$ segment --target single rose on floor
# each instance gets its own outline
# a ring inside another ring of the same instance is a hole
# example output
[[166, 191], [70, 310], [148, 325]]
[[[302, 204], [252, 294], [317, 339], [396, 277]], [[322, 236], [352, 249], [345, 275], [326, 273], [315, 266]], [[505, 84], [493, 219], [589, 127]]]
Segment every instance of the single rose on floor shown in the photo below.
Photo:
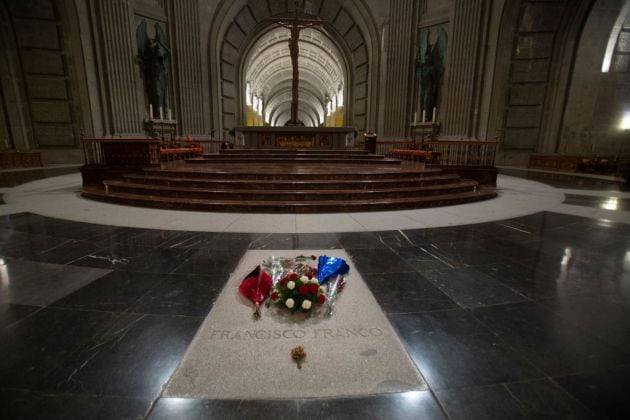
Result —
[[297, 363], [298, 370], [299, 369], [301, 369], [301, 365], [302, 361], [306, 358], [306, 354], [307, 355], [303, 346], [299, 346], [292, 349], [291, 354], [292, 359]]

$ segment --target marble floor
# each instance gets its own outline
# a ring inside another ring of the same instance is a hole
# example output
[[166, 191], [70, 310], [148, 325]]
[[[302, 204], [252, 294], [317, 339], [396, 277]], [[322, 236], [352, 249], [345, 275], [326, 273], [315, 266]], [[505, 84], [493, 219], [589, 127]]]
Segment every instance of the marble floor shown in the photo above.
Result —
[[[514, 169], [500, 177], [501, 197], [488, 203], [418, 211], [290, 217], [279, 215], [202, 215], [192, 212], [164, 212], [94, 203], [78, 198], [76, 173], [24, 183], [4, 179], [0, 209], [0, 412], [3, 418], [195, 419], [210, 418], [265, 418], [386, 418], [399, 419], [626, 418], [630, 403], [625, 392], [630, 386], [630, 197], [616, 181], [586, 183], [582, 177], [532, 179], [536, 174]], [[210, 400], [163, 397], [164, 388], [235, 267], [248, 249], [342, 249], [347, 252], [399, 336], [405, 348], [429, 387], [423, 391], [355, 398], [275, 400]]]

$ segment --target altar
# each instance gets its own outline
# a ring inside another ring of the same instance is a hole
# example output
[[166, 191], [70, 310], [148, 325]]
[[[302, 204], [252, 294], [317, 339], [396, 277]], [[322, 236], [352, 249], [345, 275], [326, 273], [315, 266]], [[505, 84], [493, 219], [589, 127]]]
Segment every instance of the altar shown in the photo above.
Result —
[[247, 148], [255, 148], [268, 149], [272, 148], [293, 149], [325, 149], [342, 150], [351, 149], [354, 144], [354, 127], [296, 127], [292, 126], [280, 127], [259, 127], [235, 127], [237, 145]]

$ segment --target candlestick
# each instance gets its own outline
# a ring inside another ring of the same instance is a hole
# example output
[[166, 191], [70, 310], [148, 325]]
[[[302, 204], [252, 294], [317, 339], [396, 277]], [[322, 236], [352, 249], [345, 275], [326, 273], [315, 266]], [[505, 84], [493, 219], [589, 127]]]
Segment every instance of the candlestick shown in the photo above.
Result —
[[163, 109], [160, 105], [159, 110], [160, 121], [162, 121], [164, 119], [163, 116]]
[[423, 110], [422, 113], [422, 123], [425, 123], [426, 121], [426, 110]]
[[149, 109], [149, 114], [150, 114], [149, 118], [152, 120], [154, 117], [153, 110], [153, 106], [154, 105], [150, 104]]
[[436, 121], [436, 113], [437, 115], [436, 107], [433, 108], [432, 122], [435, 123]]

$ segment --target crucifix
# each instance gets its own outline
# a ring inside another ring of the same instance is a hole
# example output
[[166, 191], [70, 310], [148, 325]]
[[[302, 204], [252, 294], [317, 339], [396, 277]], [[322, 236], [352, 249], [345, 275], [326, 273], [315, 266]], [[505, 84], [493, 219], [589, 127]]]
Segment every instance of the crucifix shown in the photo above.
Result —
[[289, 46], [292, 68], [292, 90], [291, 113], [291, 118], [287, 125], [294, 126], [302, 125], [298, 121], [299, 75], [298, 63], [299, 53], [299, 43], [298, 45], [300, 30], [323, 24], [324, 21], [311, 14], [306, 12], [307, 6], [303, 12], [298, 12], [300, 0], [295, 0], [295, 9], [294, 14], [288, 13], [283, 16], [278, 16], [273, 18], [275, 23], [290, 30]]

